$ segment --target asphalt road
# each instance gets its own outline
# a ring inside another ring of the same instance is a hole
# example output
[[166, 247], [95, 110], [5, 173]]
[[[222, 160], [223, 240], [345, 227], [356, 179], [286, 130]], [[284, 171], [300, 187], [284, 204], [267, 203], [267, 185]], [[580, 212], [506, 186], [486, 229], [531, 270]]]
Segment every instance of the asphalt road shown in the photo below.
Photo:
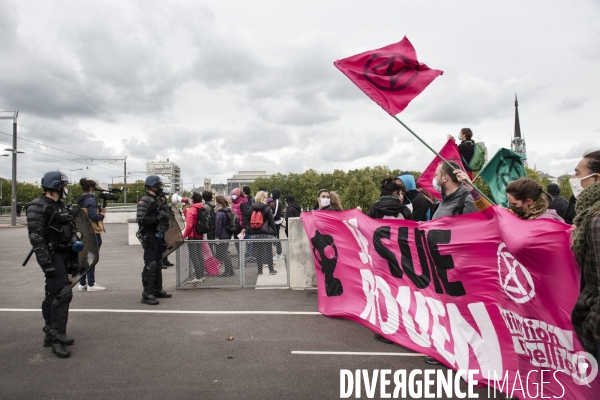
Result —
[[[371, 373], [376, 369], [406, 370], [432, 368], [423, 362], [423, 356], [296, 354], [291, 352], [303, 351], [413, 353], [403, 347], [376, 342], [369, 330], [354, 322], [326, 317], [317, 313], [317, 294], [315, 290], [298, 291], [286, 290], [223, 289], [175, 290], [175, 268], [164, 270], [165, 289], [174, 294], [172, 299], [161, 299], [161, 304], [154, 307], [141, 304], [141, 247], [127, 245], [127, 225], [109, 224], [96, 273], [98, 283], [108, 288], [102, 292], [74, 292], [67, 333], [75, 339], [70, 359], [59, 359], [43, 346], [42, 319], [39, 309], [43, 298], [44, 276], [33, 258], [25, 268], [20, 265], [30, 248], [26, 228], [0, 229], [0, 399], [263, 399], [340, 399], [340, 369], [366, 369]], [[307, 312], [311, 314], [259, 314], [227, 313], [244, 311], [272, 311]], [[479, 398], [487, 399], [487, 388], [478, 388]], [[188, 313], [158, 313], [154, 311], [182, 311]], [[206, 310], [213, 313], [192, 313]], [[361, 398], [367, 398], [363, 389]]]

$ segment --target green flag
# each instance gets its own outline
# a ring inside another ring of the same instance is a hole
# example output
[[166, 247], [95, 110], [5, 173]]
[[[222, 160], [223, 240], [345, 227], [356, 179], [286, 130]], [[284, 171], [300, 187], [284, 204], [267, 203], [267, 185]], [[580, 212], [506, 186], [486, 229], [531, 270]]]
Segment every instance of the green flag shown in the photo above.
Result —
[[499, 205], [506, 207], [508, 206], [508, 202], [506, 194], [506, 187], [513, 181], [527, 175], [523, 163], [525, 156], [504, 148], [500, 148], [491, 160], [484, 166], [479, 175], [489, 185], [495, 202]]

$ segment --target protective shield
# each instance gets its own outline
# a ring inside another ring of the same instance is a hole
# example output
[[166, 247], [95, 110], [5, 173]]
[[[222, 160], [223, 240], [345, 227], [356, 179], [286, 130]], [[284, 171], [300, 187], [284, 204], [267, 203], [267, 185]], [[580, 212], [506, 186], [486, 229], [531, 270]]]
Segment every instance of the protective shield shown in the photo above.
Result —
[[179, 209], [173, 205], [169, 207], [165, 207], [166, 211], [169, 216], [169, 228], [164, 234], [164, 239], [166, 243], [166, 248], [163, 252], [162, 256], [163, 258], [169, 255], [184, 243], [184, 240], [182, 235], [182, 231], [184, 228], [184, 222]]
[[76, 275], [69, 275], [69, 279], [72, 287], [75, 286], [82, 276], [86, 274], [89, 269], [96, 265], [99, 259], [99, 249], [98, 244], [94, 230], [87, 216], [83, 210], [79, 209], [75, 214], [72, 221], [75, 223], [75, 230], [82, 234], [80, 240], [83, 244], [83, 250], [78, 253], [78, 259], [81, 267]]

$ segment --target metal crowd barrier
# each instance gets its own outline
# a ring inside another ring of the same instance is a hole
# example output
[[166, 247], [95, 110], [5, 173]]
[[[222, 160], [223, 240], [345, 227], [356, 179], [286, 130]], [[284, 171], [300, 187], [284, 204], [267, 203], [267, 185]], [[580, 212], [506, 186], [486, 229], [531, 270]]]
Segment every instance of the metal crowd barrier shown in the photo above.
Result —
[[282, 288], [289, 287], [289, 239], [245, 239], [243, 240], [186, 240], [184, 244], [176, 250], [176, 289], [217, 288]]

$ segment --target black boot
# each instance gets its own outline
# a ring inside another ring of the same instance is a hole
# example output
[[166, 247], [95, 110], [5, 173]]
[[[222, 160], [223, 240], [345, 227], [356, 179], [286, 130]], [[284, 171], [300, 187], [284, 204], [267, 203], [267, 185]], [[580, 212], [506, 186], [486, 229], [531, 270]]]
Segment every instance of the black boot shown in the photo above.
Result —
[[65, 346], [67, 346], [65, 342], [69, 339], [64, 332], [58, 332], [60, 324], [56, 323], [53, 323], [51, 331], [52, 339], [52, 351], [57, 357], [62, 358], [67, 358], [71, 356], [70, 350]]
[[151, 305], [158, 305], [160, 301], [156, 300], [155, 296], [151, 294], [147, 294], [146, 292], [143, 292], [142, 295], [141, 303]]
[[173, 266], [174, 264], [169, 261], [167, 257], [163, 258], [162, 261], [163, 269], [165, 269], [169, 266]]
[[158, 269], [156, 274], [157, 278], [156, 284], [155, 286], [154, 297], [159, 298], [171, 298], [173, 294], [170, 294], [163, 290], [162, 270]]
[[[53, 338], [51, 329], [49, 325], [46, 325], [43, 329], [43, 330], [45, 334], [43, 345], [43, 347], [51, 347], [53, 342]], [[71, 345], [75, 342], [73, 338], [68, 338], [66, 334], [65, 334], [63, 338], [64, 342], [67, 346]]]

